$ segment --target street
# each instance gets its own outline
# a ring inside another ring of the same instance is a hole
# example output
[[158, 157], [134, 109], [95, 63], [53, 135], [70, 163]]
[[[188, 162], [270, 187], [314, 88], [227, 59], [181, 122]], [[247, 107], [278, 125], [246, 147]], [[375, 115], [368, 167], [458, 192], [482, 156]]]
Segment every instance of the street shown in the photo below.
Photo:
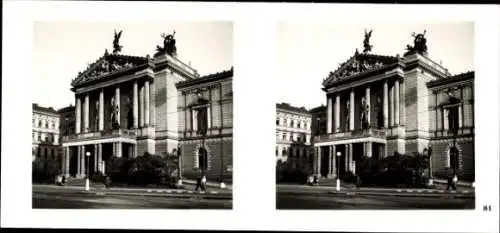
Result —
[[232, 209], [232, 198], [226, 194], [201, 194], [197, 193], [185, 194], [174, 194], [157, 193], [132, 191], [108, 191], [92, 190], [86, 193], [82, 188], [78, 189], [70, 187], [43, 187], [33, 186], [32, 208], [55, 209]]
[[475, 209], [475, 195], [472, 193], [465, 194], [453, 193], [427, 193], [418, 191], [412, 192], [400, 192], [392, 190], [382, 191], [384, 190], [362, 190], [358, 191], [354, 190], [342, 190], [338, 193], [331, 188], [316, 187], [299, 189], [295, 188], [295, 192], [290, 190], [294, 187], [278, 187], [276, 199], [276, 208], [279, 209], [370, 209], [380, 209], [378, 210], [390, 209]]

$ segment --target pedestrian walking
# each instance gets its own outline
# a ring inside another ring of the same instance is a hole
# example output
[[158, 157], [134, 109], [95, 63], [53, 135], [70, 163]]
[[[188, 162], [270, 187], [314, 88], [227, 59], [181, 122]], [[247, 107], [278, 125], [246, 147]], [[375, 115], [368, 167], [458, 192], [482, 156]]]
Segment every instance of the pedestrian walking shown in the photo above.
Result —
[[206, 181], [206, 179], [203, 173], [201, 173], [199, 177], [197, 179], [195, 190], [196, 191], [198, 191], [200, 188], [202, 192], [203, 191], [205, 190], [203, 182], [205, 178], [205, 183]]
[[456, 186], [457, 178], [456, 176], [450, 176], [448, 179], [447, 183], [447, 187], [446, 190], [450, 190], [450, 187], [452, 190], [456, 190]]

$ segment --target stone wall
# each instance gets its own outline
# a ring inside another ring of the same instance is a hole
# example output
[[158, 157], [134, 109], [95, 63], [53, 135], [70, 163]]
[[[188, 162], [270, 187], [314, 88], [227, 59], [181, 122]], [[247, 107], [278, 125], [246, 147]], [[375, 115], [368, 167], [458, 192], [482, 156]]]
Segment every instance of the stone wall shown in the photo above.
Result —
[[[209, 181], [218, 181], [221, 174], [221, 169], [224, 169], [224, 181], [232, 180], [232, 171], [227, 171], [228, 166], [232, 167], [233, 148], [232, 147], [232, 138], [215, 138], [213, 139], [206, 139], [205, 144], [205, 148], [208, 153], [208, 169], [205, 174], [206, 174]], [[190, 179], [195, 179], [200, 174], [200, 170], [198, 167], [198, 151], [201, 146], [201, 140], [192, 140], [188, 141], [181, 142], [182, 156], [182, 168], [184, 177]], [[220, 164], [222, 160], [223, 164]]]

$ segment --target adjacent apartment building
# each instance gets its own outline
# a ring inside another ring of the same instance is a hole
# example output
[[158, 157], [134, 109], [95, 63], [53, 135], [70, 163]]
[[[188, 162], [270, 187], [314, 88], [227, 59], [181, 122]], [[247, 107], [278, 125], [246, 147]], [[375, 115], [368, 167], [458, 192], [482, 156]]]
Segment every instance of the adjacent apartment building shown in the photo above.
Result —
[[292, 106], [287, 103], [280, 103], [276, 105], [277, 116], [276, 114], [276, 155], [278, 170], [299, 171], [308, 174], [312, 166], [312, 159], [310, 151], [311, 147], [311, 133], [312, 117], [310, 112], [303, 107], [300, 108]]
[[32, 107], [32, 155], [35, 167], [33, 169], [41, 173], [46, 173], [50, 171], [55, 173], [60, 167], [61, 162], [60, 149], [60, 135], [59, 131], [60, 121], [59, 115], [57, 111], [51, 107], [43, 107], [33, 102]]

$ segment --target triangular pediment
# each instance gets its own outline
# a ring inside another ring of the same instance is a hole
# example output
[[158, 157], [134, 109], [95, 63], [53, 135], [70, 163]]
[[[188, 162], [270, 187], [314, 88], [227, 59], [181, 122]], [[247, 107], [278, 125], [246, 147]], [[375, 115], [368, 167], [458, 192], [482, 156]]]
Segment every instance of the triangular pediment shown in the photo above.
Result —
[[341, 64], [339, 66], [335, 71], [331, 71], [326, 79], [324, 80], [323, 85], [326, 85], [346, 78], [354, 76], [359, 74], [376, 70], [380, 69], [384, 67], [395, 63], [398, 61], [398, 57], [387, 56], [383, 56], [379, 55], [360, 53], [356, 52], [353, 56]]
[[145, 57], [140, 57], [106, 53], [105, 55], [99, 58], [94, 62], [88, 65], [84, 71], [78, 73], [77, 77], [72, 81], [71, 85], [74, 86], [78, 85], [99, 79], [103, 77], [106, 77], [112, 74], [128, 70], [141, 65], [148, 63], [149, 58]]

